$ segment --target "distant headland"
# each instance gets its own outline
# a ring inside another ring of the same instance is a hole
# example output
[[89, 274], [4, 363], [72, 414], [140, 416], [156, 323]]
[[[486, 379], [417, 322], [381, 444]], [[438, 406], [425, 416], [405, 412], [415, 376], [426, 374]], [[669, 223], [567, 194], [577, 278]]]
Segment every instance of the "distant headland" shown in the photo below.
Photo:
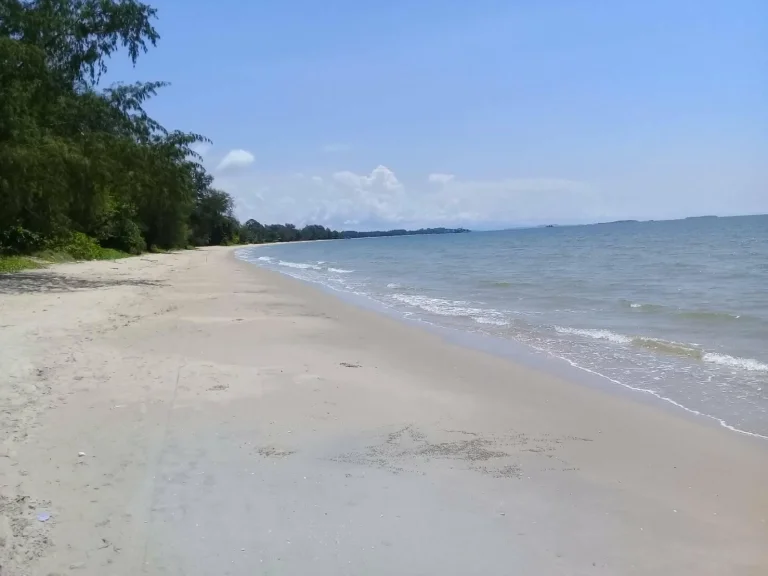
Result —
[[264, 225], [252, 219], [244, 223], [239, 232], [239, 243], [250, 244], [299, 241], [349, 239], [377, 237], [466, 233], [471, 231], [464, 228], [423, 228], [415, 230], [397, 229], [382, 231], [356, 231], [352, 230], [338, 231], [319, 225], [309, 225], [299, 228], [292, 224], [276, 224]]
[[413, 235], [428, 235], [451, 234], [467, 233], [471, 231], [464, 228], [441, 228], [424, 228], [416, 230], [397, 229], [385, 231], [365, 231], [361, 232], [355, 231], [343, 231], [339, 234], [342, 239], [362, 238], [373, 237], [408, 236]]

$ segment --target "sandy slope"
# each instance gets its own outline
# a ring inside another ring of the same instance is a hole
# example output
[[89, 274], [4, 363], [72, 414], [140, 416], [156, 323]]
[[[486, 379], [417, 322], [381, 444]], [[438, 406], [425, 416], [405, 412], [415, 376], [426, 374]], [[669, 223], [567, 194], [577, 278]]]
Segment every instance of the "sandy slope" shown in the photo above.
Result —
[[553, 378], [481, 352], [455, 347], [429, 332], [349, 306], [310, 287], [234, 260], [229, 249], [215, 249], [121, 261], [67, 265], [0, 279], [0, 575], [67, 574], [107, 575], [400, 574], [718, 574], [768, 574], [768, 448], [761, 442], [633, 400]]

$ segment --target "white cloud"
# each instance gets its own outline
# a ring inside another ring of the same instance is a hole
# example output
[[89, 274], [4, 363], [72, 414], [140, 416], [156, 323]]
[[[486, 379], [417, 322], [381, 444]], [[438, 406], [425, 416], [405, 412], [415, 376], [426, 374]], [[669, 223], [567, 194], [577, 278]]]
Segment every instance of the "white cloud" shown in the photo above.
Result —
[[451, 174], [437, 173], [433, 173], [428, 175], [428, 181], [432, 183], [446, 183], [454, 179], [455, 175]]
[[370, 175], [358, 175], [349, 171], [334, 172], [333, 177], [337, 182], [352, 188], [370, 190], [380, 187], [387, 190], [393, 191], [402, 189], [402, 186], [393, 172], [383, 165], [380, 165], [372, 171]]
[[206, 142], [198, 142], [191, 145], [190, 148], [199, 155], [204, 158], [211, 149], [211, 145]]
[[253, 163], [255, 159], [252, 153], [242, 149], [234, 149], [229, 151], [219, 163], [216, 168], [217, 171], [223, 170], [230, 168], [244, 167]]
[[446, 175], [427, 179], [438, 185], [413, 186], [403, 182], [387, 167], [380, 165], [367, 174], [344, 171], [335, 172], [328, 177], [287, 175], [272, 176], [242, 172], [217, 176], [216, 185], [230, 192], [236, 201], [238, 215], [244, 219], [253, 217], [262, 222], [293, 222], [297, 224], [316, 223], [338, 228], [375, 228], [437, 226], [496, 227], [508, 225], [587, 221], [601, 218], [605, 212], [600, 195], [587, 183], [563, 179], [539, 178], [472, 181]]
[[351, 149], [350, 145], [342, 143], [331, 143], [323, 146], [322, 148], [323, 152], [328, 153], [337, 153], [349, 151]]

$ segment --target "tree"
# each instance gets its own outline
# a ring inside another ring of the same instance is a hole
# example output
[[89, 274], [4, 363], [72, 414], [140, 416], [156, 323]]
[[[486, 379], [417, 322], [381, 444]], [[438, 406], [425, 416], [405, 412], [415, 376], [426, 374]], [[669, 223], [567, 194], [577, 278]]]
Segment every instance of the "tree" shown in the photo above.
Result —
[[120, 84], [100, 90], [97, 82], [107, 70], [107, 59], [122, 47], [133, 62], [160, 38], [152, 25], [156, 10], [136, 0], [0, 0], [0, 202], [5, 207], [0, 215], [0, 231], [19, 228], [53, 243], [63, 241], [74, 232], [83, 232], [104, 244], [135, 252], [148, 244], [167, 248], [187, 245], [191, 235], [198, 242], [229, 242], [236, 238], [239, 226], [232, 216], [232, 200], [226, 193], [210, 189], [213, 181], [190, 146], [206, 139], [198, 134], [167, 130], [145, 112], [142, 105], [166, 84], [162, 82]]
[[231, 243], [238, 237], [240, 227], [232, 213], [233, 203], [231, 198], [227, 193], [211, 188], [205, 188], [199, 192], [191, 217], [191, 241], [197, 245], [218, 245]]
[[245, 243], [261, 243], [265, 241], [265, 227], [254, 219], [250, 219], [241, 227], [241, 241]]

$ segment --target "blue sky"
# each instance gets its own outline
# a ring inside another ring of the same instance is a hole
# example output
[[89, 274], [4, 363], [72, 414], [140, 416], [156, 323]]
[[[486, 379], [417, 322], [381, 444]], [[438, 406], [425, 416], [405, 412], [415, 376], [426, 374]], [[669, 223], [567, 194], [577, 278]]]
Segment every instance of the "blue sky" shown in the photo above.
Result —
[[268, 222], [315, 222], [342, 228], [443, 225], [489, 228], [519, 224], [570, 223], [629, 218], [671, 218], [702, 214], [768, 213], [768, 3], [763, 0], [649, 0], [525, 0], [253, 1], [149, 0], [159, 11], [160, 43], [132, 69], [125, 60], [112, 63], [108, 80], [166, 80], [172, 82], [147, 108], [167, 126], [206, 134], [214, 143], [203, 155], [219, 186], [235, 196], [238, 216]]

